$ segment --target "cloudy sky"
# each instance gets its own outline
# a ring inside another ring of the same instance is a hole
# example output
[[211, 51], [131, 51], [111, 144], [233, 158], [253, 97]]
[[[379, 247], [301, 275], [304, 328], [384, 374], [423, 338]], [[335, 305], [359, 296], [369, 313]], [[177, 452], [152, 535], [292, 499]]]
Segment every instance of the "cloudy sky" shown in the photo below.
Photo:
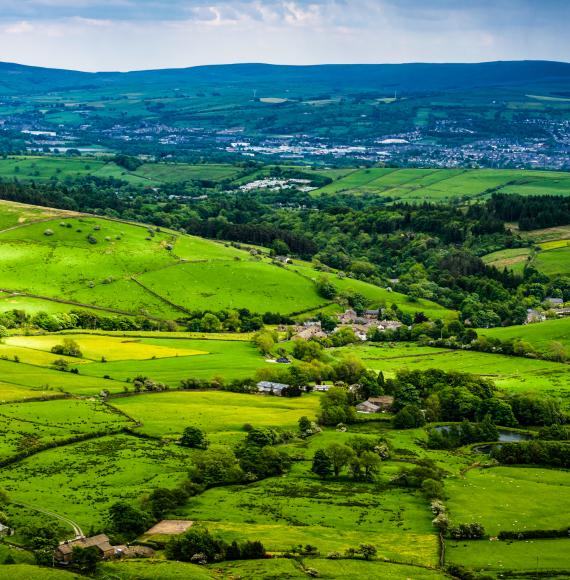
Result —
[[544, 59], [570, 61], [570, 0], [0, 0], [0, 61], [85, 70], [129, 70], [240, 62], [262, 62], [296, 64], [335, 63], [384, 63], [420, 61], [441, 62], [468, 62], [490, 60]]

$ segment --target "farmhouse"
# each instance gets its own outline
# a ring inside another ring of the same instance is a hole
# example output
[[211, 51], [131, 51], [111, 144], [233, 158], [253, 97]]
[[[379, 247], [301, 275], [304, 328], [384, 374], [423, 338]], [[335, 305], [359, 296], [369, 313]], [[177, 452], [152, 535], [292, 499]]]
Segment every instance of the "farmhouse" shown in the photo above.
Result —
[[357, 312], [351, 309], [347, 309], [343, 314], [339, 315], [339, 321], [343, 324], [350, 324], [356, 322], [357, 318]]
[[381, 409], [379, 406], [374, 404], [369, 401], [366, 401], [355, 406], [358, 413], [361, 413], [370, 414], [379, 412]]
[[550, 305], [555, 306], [562, 306], [564, 303], [563, 299], [559, 298], [547, 297], [545, 300], [546, 303], [547, 301]]
[[304, 327], [299, 331], [297, 333], [293, 338], [296, 339], [310, 340], [312, 338], [322, 338], [326, 337], [326, 333], [322, 331], [320, 325], [313, 325], [315, 326]]
[[545, 314], [534, 309], [527, 309], [527, 315], [525, 323], [528, 324], [540, 322], [547, 320]]
[[565, 317], [570, 316], [570, 307], [566, 307], [562, 308], [557, 308], [553, 310], [555, 314], [559, 317]]
[[378, 406], [381, 411], [388, 411], [392, 408], [394, 401], [394, 396], [383, 395], [385, 396], [369, 397], [368, 402]]
[[401, 322], [397, 321], [385, 320], [383, 320], [374, 325], [375, 326], [381, 331], [391, 330], [395, 330], [403, 326]]
[[99, 552], [100, 557], [103, 559], [113, 558], [116, 554], [116, 549], [110, 543], [108, 536], [104, 534], [100, 534], [89, 538], [78, 538], [73, 540], [69, 540], [62, 543], [56, 548], [54, 556], [56, 561], [62, 564], [69, 564], [72, 559], [73, 547], [79, 547], [83, 548], [96, 547]]
[[282, 390], [289, 388], [290, 385], [286, 384], [277, 383], [266, 381], [262, 381], [257, 384], [257, 388], [260, 393], [271, 394], [278, 396], [282, 396]]
[[334, 385], [321, 384], [315, 385], [314, 390], [314, 391], [319, 392], [326, 392], [330, 390], [330, 388]]
[[369, 319], [378, 319], [378, 318], [380, 314], [380, 310], [376, 309], [371, 309], [373, 310], [366, 310], [364, 313], [365, 317]]

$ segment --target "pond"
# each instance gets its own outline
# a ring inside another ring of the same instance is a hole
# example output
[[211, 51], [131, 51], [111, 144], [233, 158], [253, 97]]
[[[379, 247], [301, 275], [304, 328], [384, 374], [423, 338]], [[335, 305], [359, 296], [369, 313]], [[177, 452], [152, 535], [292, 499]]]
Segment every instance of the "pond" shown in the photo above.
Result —
[[[533, 436], [529, 433], [514, 431], [506, 429], [498, 429], [499, 437], [498, 442], [513, 442], [524, 441], [533, 439]], [[452, 428], [450, 425], [436, 426], [434, 430], [442, 432], [448, 431]]]

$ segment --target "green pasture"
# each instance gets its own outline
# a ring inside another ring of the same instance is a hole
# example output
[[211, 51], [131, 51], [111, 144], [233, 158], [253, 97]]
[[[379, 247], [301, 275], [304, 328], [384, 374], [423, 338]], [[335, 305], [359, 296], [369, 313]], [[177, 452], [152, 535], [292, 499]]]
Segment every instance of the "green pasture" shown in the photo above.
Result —
[[4, 567], [0, 567], [0, 574], [8, 574], [9, 580], [82, 580], [86, 577], [62, 569], [41, 567], [30, 564], [17, 564]]
[[100, 527], [103, 523], [106, 510], [112, 503], [121, 500], [136, 502], [141, 495], [158, 487], [173, 487], [187, 477], [191, 454], [183, 448], [125, 435], [118, 435], [78, 443], [61, 448], [51, 449], [30, 457], [0, 472], [0, 488], [6, 490], [12, 501], [31, 507], [40, 507], [70, 518], [87, 530], [92, 526]]
[[[52, 219], [61, 216], [69, 216], [74, 215], [73, 212], [69, 212], [62, 210], [41, 207], [18, 203], [4, 200], [0, 200], [0, 230], [21, 226], [38, 221]], [[2, 163], [0, 159], [0, 168]]]
[[382, 370], [386, 374], [391, 375], [401, 368], [422, 370], [436, 368], [447, 371], [459, 371], [482, 375], [494, 381], [498, 387], [511, 392], [538, 392], [562, 398], [565, 405], [570, 404], [570, 376], [567, 365], [560, 363], [470, 351], [435, 349], [428, 347], [410, 346], [399, 344], [395, 346], [383, 343], [342, 347], [333, 351], [334, 356], [341, 356], [345, 354], [353, 354], [361, 358], [366, 366], [378, 371]]
[[[64, 392], [83, 396], [98, 395], [103, 389], [112, 392], [122, 392], [128, 385], [116, 380], [112, 381], [94, 376], [84, 375], [83, 371], [89, 365], [77, 365], [80, 369], [79, 374], [58, 371], [50, 368], [0, 359], [0, 374], [3, 378], [3, 382], [0, 386], [0, 400], [4, 399], [2, 385], [6, 384], [10, 387], [7, 393], [9, 400], [20, 400], [20, 398], [30, 398], [31, 394], [35, 393], [34, 397], [48, 397]], [[19, 397], [14, 389], [24, 388], [22, 392], [25, 396]]]
[[543, 250], [537, 253], [532, 265], [540, 271], [551, 277], [560, 276], [565, 276], [570, 274], [570, 245], [566, 244], [560, 247], [554, 247]]
[[529, 343], [537, 350], [544, 353], [548, 352], [549, 344], [554, 341], [562, 343], [566, 348], [570, 349], [570, 318], [549, 320], [539, 323], [525, 325], [495, 328], [491, 329], [481, 330], [479, 334], [492, 338], [497, 338], [504, 341], [519, 339]]
[[[106, 562], [100, 566], [102, 575], [118, 580], [212, 580], [214, 577], [209, 569], [205, 567], [192, 564], [153, 558], [148, 560], [140, 561], [127, 560], [115, 562]], [[216, 565], [216, 570], [222, 565]]]
[[0, 160], [0, 178], [6, 181], [16, 178], [20, 180], [47, 181], [54, 179], [63, 180], [67, 178], [74, 178], [89, 175], [96, 172], [104, 166], [106, 161], [88, 157], [30, 156], [12, 157]]
[[3, 434], [0, 444], [0, 458], [4, 459], [22, 451], [27, 451], [46, 444], [65, 441], [75, 436], [114, 431], [130, 424], [129, 420], [101, 403], [89, 400], [65, 399], [43, 402], [31, 402], [0, 406], [0, 428]]
[[245, 261], [215, 261], [180, 264], [175, 267], [145, 274], [137, 277], [145, 286], [173, 303], [192, 309], [200, 309], [247, 308], [255, 312], [274, 312], [293, 313], [317, 307], [326, 303], [324, 299], [319, 297], [313, 283], [285, 269], [262, 262]]
[[191, 425], [196, 426], [205, 431], [213, 442], [236, 442], [246, 437], [243, 427], [247, 422], [256, 427], [277, 427], [298, 431], [297, 421], [302, 415], [314, 419], [318, 411], [320, 396], [315, 393], [292, 399], [272, 396], [240, 394], [220, 391], [211, 392], [170, 392], [115, 399], [112, 404], [143, 424], [139, 431], [158, 437], [178, 438], [186, 427]]
[[491, 573], [495, 577], [501, 578], [506, 571], [527, 572], [523, 577], [532, 578], [536, 577], [561, 578], [568, 578], [570, 574], [570, 566], [568, 556], [570, 548], [570, 540], [564, 539], [535, 540], [522, 541], [487, 541], [489, 540], [452, 542], [447, 542], [446, 561], [458, 564], [486, 573]]
[[133, 172], [135, 176], [163, 183], [174, 183], [192, 181], [212, 181], [216, 182], [235, 178], [242, 169], [230, 165], [218, 164], [212, 164], [192, 165], [180, 163], [146, 163]]
[[487, 264], [495, 267], [501, 270], [506, 268], [520, 274], [528, 263], [531, 255], [531, 248], [516, 248], [497, 251], [483, 257], [483, 261]]
[[170, 348], [179, 348], [206, 353], [191, 356], [150, 359], [142, 361], [130, 360], [103, 363], [95, 362], [81, 367], [81, 373], [94, 377], [110, 376], [114, 379], [123, 381], [141, 374], [154, 380], [166, 383], [172, 387], [176, 387], [182, 379], [193, 377], [204, 379], [211, 379], [219, 375], [227, 379], [252, 377], [257, 369], [268, 364], [255, 348], [248, 342], [241, 341], [209, 340], [156, 339], [144, 338], [143, 343], [150, 345], [160, 345]]
[[[240, 539], [261, 539], [269, 551], [283, 551], [298, 543], [314, 545], [323, 555], [333, 550], [342, 552], [350, 547], [357, 547], [361, 543], [370, 543], [378, 547], [378, 557], [422, 565], [435, 565], [437, 551], [437, 538], [433, 532], [429, 507], [421, 495], [409, 490], [387, 489], [377, 484], [355, 483], [348, 480], [323, 482], [312, 476], [309, 462], [295, 463], [287, 477], [270, 479], [248, 485], [212, 489], [192, 499], [180, 510], [180, 514], [193, 520], [230, 541]], [[387, 482], [387, 476], [381, 476], [381, 482]]]
[[464, 478], [450, 478], [446, 481], [447, 505], [451, 520], [455, 523], [466, 523], [475, 521], [483, 524], [487, 533], [495, 537], [500, 531], [516, 531], [542, 529], [559, 529], [568, 526], [567, 515], [570, 509], [570, 472], [566, 470], [559, 470], [535, 467], [496, 467], [488, 469], [473, 469], [467, 472]]
[[570, 178], [567, 173], [538, 171], [478, 169], [474, 170], [450, 169], [401, 169], [376, 168], [357, 170], [314, 192], [314, 196], [341, 193], [357, 195], [366, 194], [375, 194], [393, 199], [419, 203], [424, 201], [445, 202], [457, 199], [473, 199], [489, 197], [495, 191], [525, 195], [547, 194], [554, 195], [570, 195]]

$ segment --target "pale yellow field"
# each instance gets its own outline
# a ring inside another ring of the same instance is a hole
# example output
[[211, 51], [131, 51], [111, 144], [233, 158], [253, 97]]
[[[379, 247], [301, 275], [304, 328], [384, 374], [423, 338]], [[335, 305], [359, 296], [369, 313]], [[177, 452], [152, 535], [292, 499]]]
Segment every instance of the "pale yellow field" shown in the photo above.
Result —
[[6, 338], [7, 346], [14, 346], [41, 351], [50, 351], [52, 347], [62, 343], [65, 337], [75, 340], [79, 345], [84, 358], [99, 361], [103, 357], [108, 361], [131, 360], [146, 360], [154, 358], [162, 358], [190, 356], [208, 353], [204, 351], [153, 345], [141, 343], [139, 339], [135, 338], [115, 337], [77, 334], [79, 335], [53, 336], [18, 336]]
[[570, 240], [553, 240], [555, 241], [551, 241], [539, 244], [542, 250], [551, 250], [565, 247], [569, 245], [570, 245]]
[[0, 403], [16, 401], [22, 401], [28, 399], [42, 397], [53, 397], [61, 394], [57, 392], [51, 392], [39, 390], [34, 390], [7, 383], [0, 382]]
[[69, 357], [53, 354], [47, 350], [38, 350], [37, 347], [27, 348], [10, 344], [12, 339], [6, 339], [6, 344], [0, 344], [0, 358], [6, 358], [10, 360], [15, 360], [15, 356], [19, 362], [41, 366], [51, 366], [53, 362], [59, 359], [65, 359], [72, 365], [84, 364], [90, 361], [84, 359]]

